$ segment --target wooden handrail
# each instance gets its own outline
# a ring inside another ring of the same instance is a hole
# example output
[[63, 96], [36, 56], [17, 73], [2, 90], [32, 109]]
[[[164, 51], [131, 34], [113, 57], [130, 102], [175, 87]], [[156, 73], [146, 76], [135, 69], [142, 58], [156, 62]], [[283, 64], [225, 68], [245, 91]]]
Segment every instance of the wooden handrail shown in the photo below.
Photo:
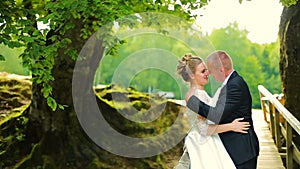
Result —
[[[293, 115], [293, 114], [288, 111], [276, 97], [276, 96], [270, 93], [264, 86], [260, 85], [258, 85], [259, 95], [260, 95], [260, 99], [265, 121], [266, 121], [270, 123], [270, 128], [272, 135], [272, 136], [275, 140], [276, 145], [279, 150], [285, 150], [286, 164], [287, 169], [292, 169], [293, 167], [293, 158], [296, 162], [300, 162], [300, 154], [298, 149], [294, 143], [292, 139], [293, 129], [299, 136], [300, 132], [300, 123]], [[284, 148], [282, 147], [281, 140], [282, 136], [285, 139], [286, 143], [286, 147]], [[280, 116], [284, 118], [284, 124], [281, 124]], [[266, 113], [269, 113], [269, 121], [267, 120], [267, 116]]]
[[286, 109], [273, 94], [270, 93], [264, 86], [260, 85], [258, 85], [258, 89], [267, 99], [268, 100], [274, 105], [279, 112], [292, 127], [299, 135], [300, 133], [300, 123], [295, 117], [295, 116]]

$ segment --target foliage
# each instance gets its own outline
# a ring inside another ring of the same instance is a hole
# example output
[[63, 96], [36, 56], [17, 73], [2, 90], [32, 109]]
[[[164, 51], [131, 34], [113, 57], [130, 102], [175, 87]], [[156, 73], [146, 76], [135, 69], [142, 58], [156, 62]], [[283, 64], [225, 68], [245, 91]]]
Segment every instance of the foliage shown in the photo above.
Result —
[[[186, 85], [182, 81], [175, 73], [176, 64], [178, 58], [187, 52], [191, 52], [192, 49], [173, 39], [171, 39], [161, 35], [149, 34], [145, 34], [126, 39], [126, 43], [118, 50], [118, 57], [114, 57], [107, 55], [103, 59], [95, 77], [95, 85], [100, 84], [108, 84], [117, 82], [126, 86], [135, 86], [139, 91], [148, 92], [154, 89], [156, 89], [175, 92], [175, 99], [182, 99], [182, 93], [180, 93], [179, 88]], [[260, 107], [259, 95], [257, 89], [257, 84], [262, 84], [267, 85], [270, 90], [275, 93], [280, 93], [281, 91], [280, 79], [278, 67], [279, 59], [279, 43], [264, 44], [262, 45], [250, 42], [247, 37], [248, 31], [239, 29], [237, 23], [233, 23], [226, 27], [215, 30], [206, 38], [210, 40], [215, 49], [225, 50], [231, 55], [234, 63], [234, 67], [245, 79], [248, 83], [253, 99], [253, 107], [256, 108]], [[171, 52], [177, 56], [168, 60], [167, 64], [162, 64], [166, 61], [161, 61], [152, 53], [155, 57], [149, 58], [146, 57], [147, 53], [137, 54], [139, 58], [143, 58], [142, 60], [134, 59], [136, 60], [130, 59], [135, 52], [152, 47], [153, 48], [163, 49]], [[171, 73], [167, 73], [160, 70], [152, 69], [141, 70], [138, 74], [135, 70], [136, 65], [142, 65], [147, 66], [149, 63], [155, 67], [155, 65], [163, 65], [163, 70], [172, 70]], [[212, 50], [210, 45], [197, 46], [201, 51], [194, 51], [200, 56], [205, 58]], [[217, 83], [212, 79], [210, 79], [211, 83], [206, 88], [211, 95], [213, 94], [213, 83]], [[120, 71], [116, 71], [125, 65], [127, 65], [122, 69], [124, 73], [118, 78], [117, 75]], [[196, 38], [188, 40], [191, 41], [196, 39]], [[197, 40], [200, 42], [201, 38]], [[133, 60], [131, 62], [127, 60]], [[180, 91], [184, 93], [186, 91]]]
[[[295, 5], [296, 4], [298, 0], [280, 0], [280, 1], [284, 6], [288, 7], [292, 5]], [[245, 0], [239, 0], [239, 3], [241, 3]], [[246, 1], [250, 1], [252, 0], [248, 0]]]
[[292, 5], [295, 5], [296, 4], [298, 0], [280, 0], [280, 1], [284, 6], [288, 7]]
[[265, 84], [269, 87], [275, 92], [280, 92], [281, 85], [280, 84], [280, 80], [278, 68], [279, 59], [278, 42], [270, 44], [260, 45], [252, 42], [247, 38], [248, 32], [245, 30], [239, 30], [237, 23], [233, 23], [226, 27], [213, 31], [209, 37], [216, 49], [223, 50], [229, 53], [232, 58], [234, 65], [234, 69], [238, 71], [244, 78], [248, 84], [253, 98], [253, 107], [255, 108], [260, 107], [259, 94], [258, 95], [257, 84]]
[[4, 56], [0, 54], [0, 61], [5, 61], [5, 57]]
[[[98, 70], [95, 76], [95, 85], [102, 84], [120, 84], [126, 87], [131, 86], [136, 87], [139, 91], [150, 92], [168, 91], [175, 92], [176, 99], [182, 99], [185, 95], [181, 95], [186, 91], [188, 86], [183, 81], [176, 72], [176, 68], [179, 57], [183, 56], [186, 52], [192, 53], [196, 53], [197, 55], [204, 56], [211, 52], [211, 46], [206, 39], [195, 35], [191, 36], [186, 32], [177, 30], [175, 34], [182, 34], [182, 39], [177, 39], [171, 36], [154, 33], [145, 33], [126, 38], [126, 42], [117, 50], [118, 56], [105, 55], [102, 60]], [[195, 48], [184, 43], [184, 39], [189, 42], [194, 43]], [[183, 92], [179, 89], [183, 89]]]
[[18, 48], [12, 49], [2, 44], [0, 44], [0, 53], [2, 56], [6, 56], [5, 58], [3, 57], [4, 60], [2, 62], [0, 58], [0, 72], [7, 72], [22, 75], [29, 75], [29, 71], [25, 68], [22, 65], [22, 61], [20, 57], [19, 59], [19, 55], [23, 52], [23, 48]]
[[[134, 1], [125, 2], [121, 1], [107, 1], [103, 2], [97, 1], [73, 1], [65, 0], [60, 2], [54, 1], [1, 1], [1, 18], [0, 22], [3, 23], [0, 28], [0, 42], [12, 48], [24, 46], [26, 48], [21, 55], [24, 64], [32, 74], [34, 82], [42, 84], [43, 86], [42, 92], [48, 103], [55, 110], [57, 106], [55, 99], [52, 96], [52, 88], [50, 82], [54, 80], [51, 71], [53, 68], [55, 57], [57, 57], [59, 49], [64, 48], [66, 55], [76, 58], [79, 50], [68, 45], [75, 42], [70, 39], [63, 36], [72, 29], [79, 20], [83, 26], [81, 30], [81, 38], [86, 39], [101, 27], [123, 16], [139, 12], [151, 11], [171, 13], [180, 17], [188, 19], [192, 9], [195, 9], [207, 4], [206, 0], [198, 2], [194, 1], [189, 2], [185, 1], [180, 2], [187, 7], [184, 11], [179, 5], [174, 2], [164, 1], [144, 1], [137, 3]], [[252, 50], [247, 47], [250, 43], [245, 40], [247, 32], [243, 32], [233, 31], [228, 28], [226, 34], [235, 37], [241, 36], [242, 40], [238, 39], [234, 40], [228, 40], [226, 36], [218, 35], [216, 30], [210, 38], [214, 43], [215, 47], [222, 48], [227, 51], [232, 55], [242, 57], [235, 59], [237, 64], [243, 60], [243, 56], [247, 55], [251, 58], [251, 53], [246, 52]], [[180, 47], [174, 45], [172, 50], [177, 50], [174, 53], [180, 57], [185, 50]], [[113, 37], [108, 37], [106, 40], [107, 45], [116, 45], [118, 40]], [[295, 0], [282, 0], [283, 5], [296, 3]], [[172, 43], [159, 43], [155, 42], [158, 47], [165, 48], [169, 48], [165, 45]], [[116, 59], [113, 65], [117, 65], [120, 60], [124, 57], [121, 50], [119, 55], [121, 58]], [[133, 21], [126, 20], [124, 24], [134, 28]], [[102, 83], [106, 83], [104, 79], [108, 79], [113, 75], [103, 74], [103, 78]], [[255, 68], [255, 57], [250, 63], [250, 67]], [[245, 69], [241, 69], [236, 65], [236, 69], [245, 74]], [[262, 79], [257, 77], [253, 77], [258, 84]], [[112, 48], [110, 55], [116, 55]], [[11, 57], [6, 54], [2, 54], [7, 59]], [[146, 91], [147, 87], [143, 86], [141, 91]], [[253, 81], [250, 76], [246, 77], [249, 81]], [[169, 85], [173, 91], [175, 85]], [[254, 87], [250, 87], [252, 91], [257, 89]], [[171, 5], [175, 10], [170, 10]], [[141, 45], [137, 42], [136, 47]], [[279, 78], [274, 75], [275, 80]], [[161, 90], [167, 87], [160, 87]], [[150, 25], [155, 28], [155, 24]], [[152, 41], [142, 41], [146, 43]], [[102, 65], [107, 67], [112, 65]], [[151, 83], [156, 84], [153, 80]], [[272, 70], [271, 74], [275, 74]], [[238, 51], [237, 49], [244, 49]], [[259, 60], [264, 63], [265, 61]]]
[[260, 63], [262, 67], [262, 72], [265, 72], [265, 77], [263, 85], [268, 86], [268, 91], [269, 89], [272, 93], [276, 93], [278, 94], [282, 92], [281, 87], [281, 81], [279, 71], [279, 62], [280, 58], [279, 53], [279, 46], [280, 48], [279, 40], [276, 41], [276, 42], [266, 45], [266, 44], [262, 46], [263, 50], [262, 52], [257, 55], [260, 60]]
[[[135, 36], [125, 39], [125, 43], [116, 51], [118, 55], [106, 55], [102, 60], [95, 77], [94, 85], [103, 84], [111, 84], [113, 80], [118, 83], [126, 87], [127, 85], [137, 88], [139, 91], [146, 92], [171, 91], [175, 93], [175, 98], [181, 99], [188, 87], [176, 73], [176, 66], [178, 57], [182, 56], [186, 52], [193, 50], [185, 44], [175, 39], [169, 37], [162, 34], [153, 33], [151, 34], [144, 34]], [[241, 73], [247, 81], [250, 87], [254, 101], [253, 107], [259, 107], [260, 104], [258, 99], [257, 84], [263, 84], [267, 86], [272, 93], [281, 93], [281, 84], [278, 67], [279, 59], [279, 42], [261, 45], [250, 42], [247, 38], [247, 31], [243, 30], [239, 30], [237, 23], [227, 26], [229, 27], [214, 30], [207, 38], [212, 41], [215, 48], [219, 49], [223, 49], [229, 52], [233, 57], [235, 65], [235, 69]], [[171, 58], [166, 62], [159, 59], [155, 59], [143, 56], [143, 60], [138, 60], [140, 63], [132, 62], [128, 62], [129, 58], [134, 56], [135, 52], [151, 48], [159, 50], [165, 50], [177, 56]], [[212, 50], [210, 46], [200, 45], [199, 42], [207, 43], [203, 39], [194, 37], [187, 40], [190, 41], [197, 41], [197, 45], [202, 46], [200, 50], [195, 52], [204, 58]], [[161, 65], [164, 69], [150, 69], [141, 70], [137, 75], [135, 69], [136, 65], [144, 65], [143, 67], [150, 65], [154, 66]], [[114, 73], [121, 65], [125, 66], [126, 74], [122, 74], [122, 78], [118, 78], [114, 77]], [[205, 87], [211, 95], [214, 93], [211, 88], [212, 86]], [[210, 83], [215, 83], [212, 78]], [[184, 91], [179, 91], [181, 86]], [[187, 34], [182, 36], [188, 37]], [[53, 101], [48, 98], [49, 102]], [[164, 71], [169, 69], [169, 72]], [[19, 65], [15, 63], [13, 65]]]
[[[2, 23], [0, 27], [0, 43], [3, 43], [11, 48], [24, 46], [25, 50], [21, 55], [24, 64], [31, 72], [33, 77], [33, 81], [43, 86], [42, 92], [44, 96], [54, 110], [56, 106], [55, 98], [52, 98], [52, 88], [50, 82], [54, 80], [51, 71], [55, 62], [55, 58], [58, 57], [58, 50], [64, 49], [64, 54], [76, 59], [79, 49], [71, 46], [75, 41], [64, 36], [76, 26], [81, 25], [81, 38], [86, 39], [103, 26], [123, 16], [135, 13], [148, 12], [163, 12], [173, 14], [188, 20], [190, 18], [191, 10], [198, 8], [206, 4], [206, 0], [196, 1], [181, 1], [180, 5], [173, 1], [163, 0], [156, 1], [148, 0], [139, 1], [135, 0], [129, 1], [116, 0], [112, 1], [86, 0], [82, 1], [76, 0], [69, 0], [57, 1], [53, 0], [43, 1], [29, 1], [25, 0], [15, 1], [6, 0], [0, 2], [1, 14], [0, 23]], [[110, 37], [104, 40], [106, 45], [110, 45], [115, 44], [115, 37]], [[173, 5], [174, 11], [168, 8]], [[130, 27], [131, 20], [126, 22]], [[44, 25], [47, 28], [39, 28]], [[185, 5], [185, 9], [181, 7]]]

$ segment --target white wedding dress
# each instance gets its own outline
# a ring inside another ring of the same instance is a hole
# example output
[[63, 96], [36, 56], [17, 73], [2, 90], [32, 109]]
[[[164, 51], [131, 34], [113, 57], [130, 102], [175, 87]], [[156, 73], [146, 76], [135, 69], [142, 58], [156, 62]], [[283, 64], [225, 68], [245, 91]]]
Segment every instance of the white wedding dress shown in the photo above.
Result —
[[[206, 135], [207, 131], [208, 124], [214, 124], [206, 119], [198, 119], [197, 114], [188, 109], [187, 110], [187, 114], [191, 127], [189, 132], [185, 139], [184, 152], [178, 164], [174, 169], [236, 169], [235, 165], [227, 152], [218, 134], [210, 135]], [[207, 104], [214, 106], [215, 104], [215, 99], [210, 98], [207, 93], [203, 90], [197, 90], [195, 95], [202, 101]]]

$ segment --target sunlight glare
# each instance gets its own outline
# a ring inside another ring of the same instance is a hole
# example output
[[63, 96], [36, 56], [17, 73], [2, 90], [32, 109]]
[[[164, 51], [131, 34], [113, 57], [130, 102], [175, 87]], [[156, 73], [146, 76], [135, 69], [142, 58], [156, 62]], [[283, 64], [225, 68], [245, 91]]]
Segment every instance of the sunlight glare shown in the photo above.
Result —
[[259, 0], [243, 1], [241, 5], [237, 0], [211, 0], [207, 6], [202, 9], [200, 9], [199, 14], [204, 15], [197, 18], [197, 24], [201, 27], [203, 31], [210, 34], [213, 29], [223, 28], [236, 21], [238, 24], [240, 29], [245, 29], [249, 31], [248, 38], [253, 42], [262, 44], [267, 43], [275, 42], [277, 40], [280, 18], [283, 8], [282, 4], [275, 0]]

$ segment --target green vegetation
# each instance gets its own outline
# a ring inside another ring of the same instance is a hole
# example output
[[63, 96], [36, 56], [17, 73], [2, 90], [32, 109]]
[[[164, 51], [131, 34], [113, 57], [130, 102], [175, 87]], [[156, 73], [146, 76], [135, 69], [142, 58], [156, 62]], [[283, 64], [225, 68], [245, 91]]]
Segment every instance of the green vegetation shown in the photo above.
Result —
[[[176, 16], [186, 22], [191, 21], [196, 17], [191, 16], [191, 10], [199, 8], [207, 4], [207, 0], [199, 0], [181, 1], [181, 6], [174, 1], [164, 0], [155, 1], [151, 0], [127, 0], [99, 0], [63, 0], [59, 1], [51, 0], [5, 0], [0, 2], [1, 13], [0, 22], [0, 42], [11, 48], [26, 47], [21, 55], [22, 62], [28, 69], [32, 76], [32, 94], [31, 103], [27, 111], [28, 122], [25, 128], [18, 127], [18, 131], [26, 135], [22, 145], [15, 142], [6, 147], [6, 144], [0, 148], [6, 151], [0, 154], [1, 168], [50, 168], [67, 168], [71, 169], [78, 168], [165, 168], [168, 162], [173, 163], [167, 168], [173, 167], [175, 162], [159, 155], [149, 158], [138, 159], [126, 158], [102, 149], [89, 138], [82, 128], [76, 115], [74, 104], [76, 100], [72, 96], [72, 76], [77, 73], [85, 75], [81, 80], [81, 89], [86, 89], [87, 93], [93, 96], [85, 99], [95, 99], [91, 86], [92, 82], [90, 76], [95, 74], [99, 62], [99, 58], [94, 59], [87, 69], [74, 72], [76, 61], [81, 50], [88, 38], [101, 28], [105, 29], [107, 34], [102, 36], [98, 34], [100, 38], [94, 41], [98, 46], [85, 52], [102, 55], [103, 52], [113, 54], [116, 50], [103, 50], [112, 46], [116, 49], [122, 42], [115, 36], [111, 36], [112, 22], [122, 17], [131, 16], [121, 24], [132, 30], [139, 22], [141, 27], [150, 27], [159, 33], [165, 26], [180, 26], [185, 25], [173, 20], [166, 20], [161, 24], [156, 24], [157, 14], [169, 14], [169, 16]], [[8, 125], [1, 125], [0, 129], [2, 137], [14, 136], [14, 131], [16, 118], [9, 119]], [[147, 12], [144, 18], [139, 18], [134, 14]], [[40, 30], [40, 23], [48, 25], [47, 29]], [[168, 156], [174, 159], [174, 154], [181, 156], [180, 152], [172, 153]], [[92, 111], [89, 106], [83, 110], [87, 112]], [[182, 145], [174, 149], [182, 150]], [[64, 109], [59, 109], [60, 105], [64, 105]], [[6, 128], [7, 134], [3, 133]], [[173, 10], [168, 8], [174, 6]], [[0, 60], [3, 60], [2, 54]], [[137, 105], [142, 103], [133, 103]], [[21, 134], [19, 139], [23, 138]], [[114, 111], [106, 111], [109, 113]]]
[[[144, 34], [126, 39], [126, 43], [121, 46], [118, 51], [118, 56], [114, 56], [106, 55], [102, 60], [98, 70], [95, 76], [95, 85], [100, 84], [106, 84], [116, 83], [125, 86], [132, 86], [143, 92], [152, 92], [148, 90], [161, 91], [170, 91], [175, 93], [175, 99], [182, 99], [188, 86], [183, 81], [176, 73], [177, 60], [187, 52], [196, 53], [204, 59], [213, 50], [209, 43], [198, 48], [199, 52], [203, 49], [208, 51], [200, 53], [193, 50], [178, 40], [165, 37], [163, 35], [151, 34]], [[258, 84], [265, 84], [272, 93], [281, 93], [281, 85], [279, 73], [279, 42], [268, 44], [256, 44], [247, 39], [247, 30], [238, 30], [238, 25], [234, 23], [224, 28], [215, 30], [211, 34], [206, 37], [200, 38], [194, 38], [193, 40], [203, 41], [208, 38], [215, 49], [224, 50], [228, 52], [232, 57], [234, 63], [234, 67], [244, 78], [247, 82], [253, 97], [253, 107], [256, 108], [260, 107], [259, 97], [257, 87]], [[212, 96], [214, 86], [216, 82], [211, 78], [211, 84], [206, 86], [208, 91]], [[169, 53], [157, 52], [159, 49], [168, 51], [176, 57], [168, 56]], [[142, 51], [148, 48], [152, 49], [148, 51]], [[151, 58], [146, 56], [151, 54]], [[152, 65], [153, 69], [150, 68]]]
[[[15, 145], [22, 146], [22, 142], [26, 139], [28, 135], [23, 130], [28, 123], [28, 117], [26, 117], [24, 112], [29, 107], [31, 100], [30, 101], [31, 95], [31, 83], [30, 79], [18, 76], [1, 73], [0, 76], [0, 129], [1, 127], [0, 134], [0, 158], [4, 154], [8, 154], [8, 156], [12, 156], [17, 155], [20, 150], [12, 151]], [[3, 160], [1, 160], [0, 164], [0, 168], [5, 168]], [[7, 162], [11, 162], [11, 159], [7, 159]]]
[[261, 45], [254, 43], [247, 39], [248, 34], [246, 30], [239, 30], [236, 22], [222, 29], [214, 30], [209, 37], [216, 49], [224, 50], [228, 52], [231, 56], [234, 64], [234, 68], [242, 75], [247, 82], [249, 86], [253, 99], [253, 107], [256, 108], [260, 107], [259, 94], [258, 95], [257, 85], [262, 84], [269, 87], [267, 88], [273, 93], [281, 93], [281, 84], [279, 72], [279, 43], [278, 41], [274, 43]]
[[21, 109], [21, 111], [29, 105], [32, 91], [31, 90], [31, 82], [29, 78], [24, 76], [12, 75], [5, 73], [0, 73], [0, 119], [4, 118], [9, 115], [15, 112], [19, 113]]
[[[101, 101], [100, 105], [107, 104], [104, 106], [99, 106], [102, 112], [110, 112], [108, 113], [103, 113], [106, 119], [115, 119], [111, 123], [112, 126], [121, 133], [125, 134], [126, 136], [137, 137], [141, 138], [155, 136], [163, 133], [167, 129], [166, 126], [171, 126], [176, 118], [183, 112], [177, 110], [182, 107], [166, 99], [155, 94], [151, 94], [143, 93], [137, 91], [133, 88], [123, 88], [117, 85], [109, 85], [103, 88], [96, 88], [95, 91], [96, 94]], [[136, 119], [134, 118], [140, 118], [141, 120], [141, 115], [147, 113], [147, 119], [156, 119], [152, 121], [145, 123], [135, 123]], [[188, 127], [183, 125], [178, 127], [178, 132], [183, 128]], [[122, 116], [131, 116], [127, 119]], [[163, 113], [160, 115], [158, 114]], [[125, 125], [118, 125], [123, 124]]]
[[29, 73], [28, 69], [22, 66], [22, 59], [19, 57], [20, 55], [24, 50], [23, 48], [16, 48], [12, 49], [7, 46], [3, 45], [5, 44], [0, 44], [0, 55], [4, 56], [5, 60], [2, 60], [2, 62], [0, 58], [0, 72], [7, 72], [22, 75], [29, 75]]
[[[182, 116], [183, 110], [181, 106], [156, 95], [141, 93], [132, 88], [124, 88], [114, 85], [110, 85], [103, 88], [96, 88], [95, 92], [98, 99], [98, 104], [103, 115], [114, 129], [123, 134], [131, 137], [144, 138], [158, 135], [167, 130], [174, 122], [178, 116]], [[31, 83], [29, 79], [24, 79], [2, 75], [0, 78], [0, 83], [2, 86], [0, 89], [1, 96], [9, 94], [12, 96], [5, 98], [0, 98], [1, 115], [0, 120], [0, 158], [7, 157], [0, 161], [0, 168], [12, 167], [19, 168], [30, 168], [27, 160], [32, 159], [36, 160], [38, 164], [36, 168], [57, 168], [52, 157], [43, 154], [44, 149], [48, 149], [50, 145], [45, 146], [40, 143], [33, 144], [37, 141], [32, 139], [35, 134], [29, 131], [23, 130], [30, 126], [30, 120], [28, 117], [28, 108], [31, 96]], [[148, 158], [138, 159], [131, 159], [114, 155], [103, 150], [99, 150], [104, 159], [94, 159], [87, 168], [163, 168], [172, 168], [174, 164], [178, 161], [182, 152], [183, 140], [172, 149], [162, 154]], [[156, 120], [148, 123], [136, 123], [125, 118], [118, 112], [137, 112], [136, 116], [145, 113], [150, 113], [154, 115], [162, 113]], [[175, 126], [177, 134], [185, 128], [187, 132], [187, 125], [182, 121], [179, 125]], [[140, 146], [146, 148], [148, 147], [141, 141]], [[9, 101], [13, 98], [21, 103]], [[152, 144], [159, 144], [154, 139]], [[22, 147], [22, 149], [15, 149], [15, 146]], [[16, 165], [15, 159], [21, 160]], [[30, 153], [26, 156], [23, 152]], [[30, 152], [30, 147], [33, 150]], [[44, 164], [39, 164], [43, 161]], [[6, 107], [6, 109], [1, 109]]]
[[[205, 59], [206, 55], [211, 51], [211, 45], [204, 46], [198, 51], [194, 51], [188, 46], [177, 39], [167, 37], [161, 34], [142, 34], [125, 39], [127, 40], [117, 51], [117, 56], [107, 55], [103, 58], [95, 76], [94, 85], [103, 84], [107, 85], [112, 83], [116, 84], [120, 84], [126, 87], [130, 86], [135, 88], [139, 91], [148, 93], [149, 92], [165, 91], [174, 92], [176, 99], [182, 99], [188, 87], [176, 73], [176, 66], [178, 58], [187, 52], [196, 52]], [[279, 42], [268, 44], [259, 44], [253, 43], [247, 39], [247, 30], [239, 30], [237, 23], [233, 23], [224, 28], [214, 30], [209, 36], [202, 38], [194, 38], [193, 40], [203, 41], [209, 39], [215, 49], [225, 50], [232, 56], [234, 64], [234, 68], [244, 77], [248, 84], [253, 97], [253, 107], [256, 108], [260, 107], [257, 85], [260, 84], [267, 86], [270, 91], [274, 93], [281, 93], [281, 83], [279, 73]], [[11, 61], [7, 56], [7, 61], [1, 62], [4, 66], [2, 71], [11, 73], [26, 74], [26, 69], [22, 67], [19, 59]], [[3, 54], [10, 52], [16, 54], [11, 58], [16, 58], [21, 49], [10, 49], [2, 45], [3, 50]], [[213, 84], [207, 86], [208, 93], [213, 94]], [[9, 65], [14, 65], [13, 67], [23, 71], [18, 72]], [[210, 79], [211, 83], [217, 83], [212, 79]], [[154, 51], [158, 54], [153, 56]], [[147, 51], [148, 48], [155, 49]], [[152, 56], [147, 58], [147, 54]]]

